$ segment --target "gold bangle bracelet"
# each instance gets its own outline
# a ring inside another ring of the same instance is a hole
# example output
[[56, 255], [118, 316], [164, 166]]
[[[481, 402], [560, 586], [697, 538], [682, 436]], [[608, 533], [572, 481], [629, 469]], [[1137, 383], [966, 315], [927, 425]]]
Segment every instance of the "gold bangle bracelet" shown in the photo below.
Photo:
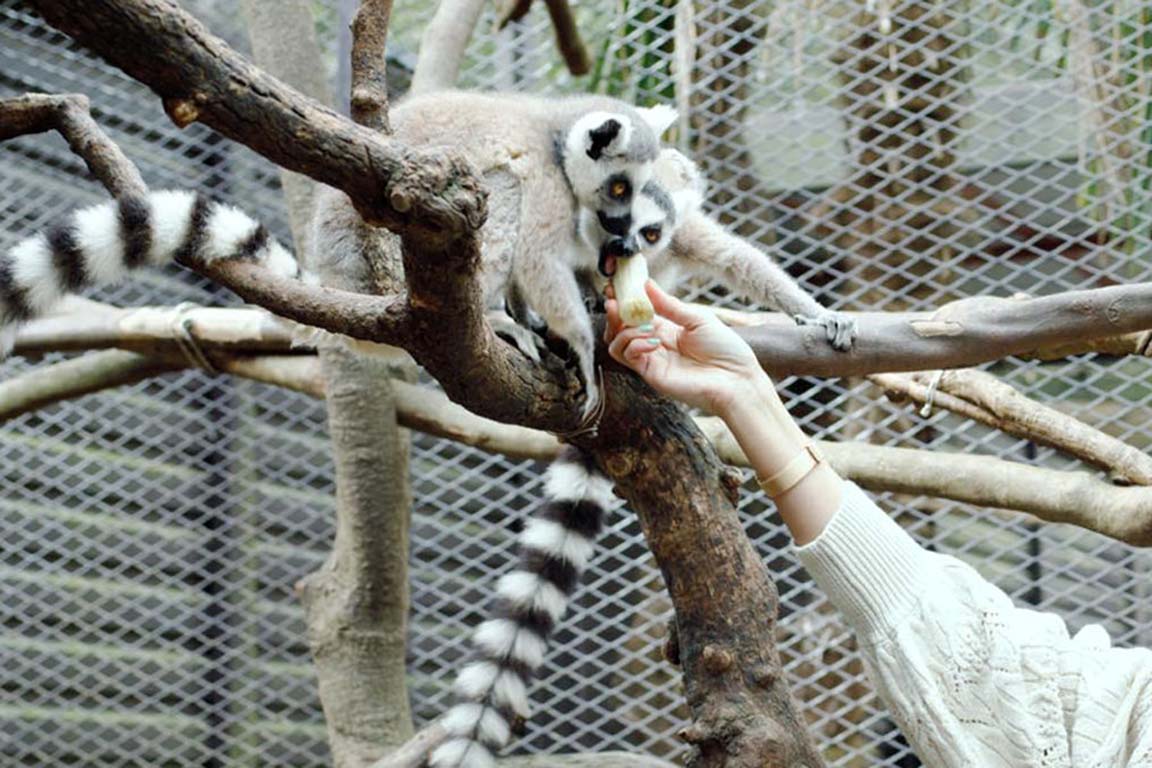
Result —
[[801, 452], [786, 464], [780, 471], [767, 478], [757, 478], [759, 486], [769, 497], [774, 499], [789, 490], [797, 484], [822, 462], [824, 458], [813, 443], [807, 443]]

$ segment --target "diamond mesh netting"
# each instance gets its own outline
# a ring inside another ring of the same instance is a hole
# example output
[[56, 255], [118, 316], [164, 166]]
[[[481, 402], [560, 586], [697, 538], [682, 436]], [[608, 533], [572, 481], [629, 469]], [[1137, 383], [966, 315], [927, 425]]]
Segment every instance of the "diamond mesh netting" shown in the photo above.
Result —
[[[584, 0], [573, 5], [597, 65], [592, 75], [574, 79], [562, 70], [543, 7], [498, 33], [486, 16], [471, 46], [463, 81], [471, 87], [561, 92], [597, 89], [635, 101], [676, 103], [683, 112], [675, 140], [699, 160], [711, 181], [710, 207], [736, 230], [764, 244], [827, 304], [852, 309], [919, 309], [968, 295], [1038, 294], [1150, 278], [1152, 193], [1152, 14], [1134, 0], [982, 3], [790, 0]], [[36, 411], [0, 427], [0, 686], [0, 761], [5, 765], [323, 765], [329, 757], [294, 583], [322, 563], [332, 537], [332, 471], [321, 404], [284, 390], [186, 371]], [[518, 748], [532, 752], [636, 748], [675, 759], [684, 753], [675, 733], [685, 720], [677, 674], [659, 656], [670, 608], [633, 518], [623, 507], [614, 514], [587, 582], [534, 691], [537, 713]], [[414, 711], [422, 723], [443, 711], [454, 672], [497, 576], [511, 565], [513, 532], [541, 492], [541, 466], [414, 434], [413, 611], [409, 654]], [[0, 96], [32, 91], [86, 93], [97, 120], [140, 166], [150, 186], [195, 188], [244, 206], [288, 240], [276, 168], [197, 125], [178, 131], [146, 89], [82, 52], [14, 0], [0, 0]], [[1152, 644], [1149, 556], [1079, 529], [1035, 525], [1024, 518], [922, 497], [883, 495], [880, 501], [925, 544], [969, 561], [1021, 602], [1062, 613], [1073, 627], [1102, 622], [1119, 644]], [[788, 552], [786, 536], [763, 499], [749, 490], [741, 505], [747, 528], [777, 578], [783, 602], [780, 643], [792, 682], [832, 766], [917, 766], [871, 691], [845, 628]], [[1053, 451], [940, 412], [921, 417], [861, 380], [781, 381], [808, 430], [826, 438], [990, 455], [1061, 469], [1079, 466]], [[989, 369], [1020, 390], [1148, 451], [1148, 361], [1079, 357], [1056, 363], [1005, 361]], [[0, 248], [105, 195], [56, 135], [0, 144]], [[117, 304], [233, 301], [226, 293], [174, 268], [95, 295]], [[398, 0], [390, 46], [401, 60], [412, 60], [432, 4]], [[229, 2], [186, 0], [185, 6], [236, 47], [246, 48], [242, 22]], [[687, 293], [739, 306], [739, 298], [700, 284]], [[61, 358], [0, 364], [0, 379]], [[332, 39], [334, 11], [316, 2], [322, 32]]]

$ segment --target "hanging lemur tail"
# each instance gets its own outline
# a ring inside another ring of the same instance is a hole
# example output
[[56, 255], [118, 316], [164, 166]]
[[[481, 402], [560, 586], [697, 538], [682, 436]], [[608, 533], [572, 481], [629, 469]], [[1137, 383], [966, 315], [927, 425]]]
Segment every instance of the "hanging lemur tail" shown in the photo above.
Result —
[[476, 659], [464, 668], [456, 681], [455, 692], [458, 701], [442, 720], [450, 738], [433, 752], [429, 761], [431, 768], [488, 768], [494, 764], [492, 753], [508, 744], [514, 719], [529, 717], [527, 683], [542, 664], [548, 636], [562, 616], [589, 559], [606, 510], [612, 502], [612, 483], [578, 450], [567, 446], [548, 470], [545, 505], [528, 522], [518, 540], [520, 560], [516, 570], [501, 578], [497, 587], [496, 617], [479, 625], [472, 639]]
[[189, 191], [156, 191], [141, 197], [127, 197], [72, 212], [66, 221], [20, 242], [0, 258], [0, 360], [10, 351], [18, 325], [50, 312], [66, 295], [85, 288], [118, 282], [133, 271], [148, 266], [160, 266], [181, 257], [193, 257], [208, 262], [227, 259], [247, 259], [259, 262], [280, 276], [299, 277], [299, 268], [293, 255], [268, 235], [268, 230], [241, 211]]

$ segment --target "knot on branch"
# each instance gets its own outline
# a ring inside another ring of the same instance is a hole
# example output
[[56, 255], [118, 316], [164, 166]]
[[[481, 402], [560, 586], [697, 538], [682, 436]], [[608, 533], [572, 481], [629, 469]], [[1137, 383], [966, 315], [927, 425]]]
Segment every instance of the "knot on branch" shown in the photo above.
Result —
[[197, 121], [200, 116], [199, 108], [194, 100], [186, 98], [165, 98], [162, 103], [164, 110], [175, 125], [182, 129]]
[[701, 661], [704, 668], [707, 672], [713, 675], [720, 675], [728, 671], [732, 666], [734, 662], [734, 658], [730, 652], [712, 645], [708, 645], [703, 649]]
[[459, 153], [436, 149], [413, 149], [405, 164], [404, 172], [396, 175], [386, 190], [387, 202], [392, 209], [410, 219], [411, 223], [419, 228], [450, 236], [463, 236], [482, 227], [487, 217], [487, 194], [473, 166]]

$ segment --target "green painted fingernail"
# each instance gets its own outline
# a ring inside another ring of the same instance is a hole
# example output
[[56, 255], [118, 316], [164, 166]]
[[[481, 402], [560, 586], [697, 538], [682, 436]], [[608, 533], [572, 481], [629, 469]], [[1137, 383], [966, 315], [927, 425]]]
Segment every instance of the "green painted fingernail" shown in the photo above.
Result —
[[639, 330], [643, 332], [650, 332], [655, 329], [652, 323], [647, 323], [639, 326]]
[[658, 345], [661, 343], [659, 339], [655, 338], [651, 338], [647, 339], [647, 341], [650, 345]]

